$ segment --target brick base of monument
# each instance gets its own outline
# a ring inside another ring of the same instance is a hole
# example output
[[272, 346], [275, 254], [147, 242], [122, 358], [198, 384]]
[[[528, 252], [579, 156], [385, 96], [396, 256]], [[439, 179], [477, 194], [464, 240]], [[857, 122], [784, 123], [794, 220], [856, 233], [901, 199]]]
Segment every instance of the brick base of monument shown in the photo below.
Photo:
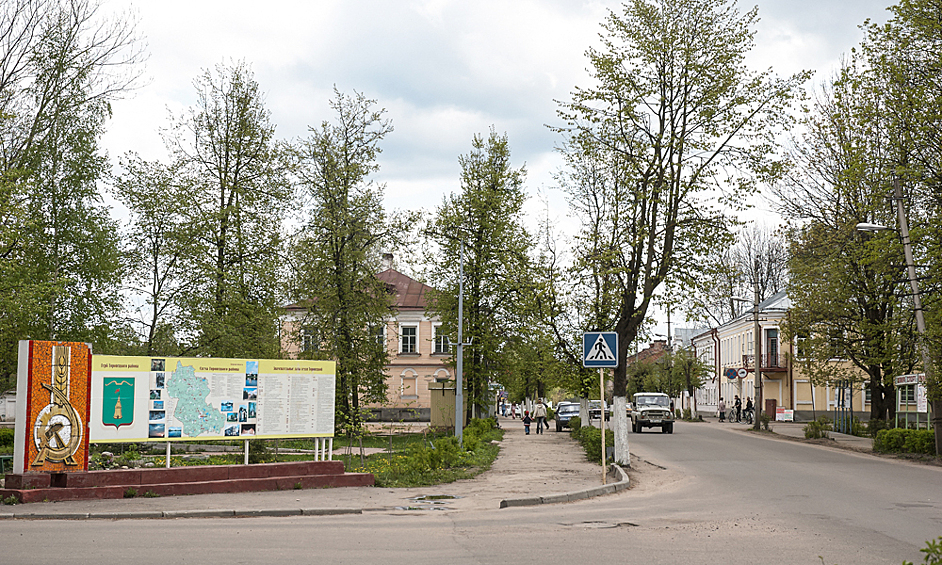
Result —
[[131, 469], [48, 474], [42, 473], [7, 474], [4, 489], [0, 489], [0, 499], [15, 495], [21, 503], [33, 502], [123, 498], [133, 492], [137, 496], [166, 496], [196, 494], [225, 493], [339, 487], [374, 486], [374, 476], [368, 473], [345, 473], [343, 463], [338, 461], [267, 463], [263, 464]]

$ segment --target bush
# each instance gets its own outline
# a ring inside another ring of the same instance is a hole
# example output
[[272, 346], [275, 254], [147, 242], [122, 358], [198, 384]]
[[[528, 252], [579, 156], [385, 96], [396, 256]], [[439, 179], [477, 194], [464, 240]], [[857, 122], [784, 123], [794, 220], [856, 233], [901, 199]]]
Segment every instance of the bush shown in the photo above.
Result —
[[[599, 461], [601, 454], [601, 429], [590, 426], [582, 427], [573, 432], [573, 436], [579, 441], [586, 453], [587, 457], [590, 461]], [[606, 446], [614, 446], [614, 434], [606, 433]]]
[[581, 418], [578, 416], [572, 416], [569, 421], [569, 425], [571, 433], [574, 438], [578, 439], [578, 433], [581, 427]]
[[859, 437], [868, 437], [868, 432], [867, 427], [857, 418], [853, 416], [851, 430], [851, 435]]
[[690, 408], [687, 408], [683, 409], [683, 417], [682, 415], [683, 420], [687, 421], [691, 421], [692, 419], [692, 413]]
[[880, 419], [872, 419], [867, 422], [866, 427], [867, 435], [872, 438], [876, 438], [878, 432], [882, 430], [889, 429], [892, 427], [890, 422], [886, 420]]
[[933, 430], [921, 430], [897, 428], [880, 430], [877, 434], [873, 444], [874, 451], [888, 453], [910, 453], [931, 455], [935, 453], [934, 434]]
[[[942, 535], [936, 540], [930, 540], [926, 542], [926, 547], [920, 550], [921, 552], [925, 554], [923, 561], [924, 564], [929, 565], [942, 565]], [[913, 563], [905, 560], [902, 565], [913, 565]]]
[[555, 412], [551, 407], [547, 406], [546, 408], [547, 414], [546, 416], [547, 420], [554, 420], [555, 418]]
[[828, 438], [828, 432], [831, 428], [830, 421], [826, 417], [822, 416], [816, 421], [809, 422], [803, 429], [804, 433], [806, 439], [815, 439]]
[[14, 429], [10, 428], [0, 428], [0, 447], [12, 447], [14, 444]]

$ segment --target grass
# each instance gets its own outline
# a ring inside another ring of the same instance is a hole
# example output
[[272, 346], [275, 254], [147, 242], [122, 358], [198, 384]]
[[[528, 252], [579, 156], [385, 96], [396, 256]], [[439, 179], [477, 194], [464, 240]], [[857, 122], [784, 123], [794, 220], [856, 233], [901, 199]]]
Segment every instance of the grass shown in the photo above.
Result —
[[[351, 455], [340, 456], [347, 472], [368, 472], [374, 475], [376, 487], [410, 487], [435, 485], [472, 477], [490, 468], [500, 449], [490, 442], [503, 438], [503, 431], [495, 427], [493, 420], [483, 420], [474, 420], [464, 431], [464, 449], [459, 449], [456, 440], [446, 432], [410, 433], [390, 436], [380, 434], [363, 436], [363, 448], [380, 448], [387, 451], [366, 456], [361, 464], [359, 453], [359, 442], [355, 440]], [[313, 440], [278, 440], [279, 452], [277, 457], [272, 449], [275, 440], [268, 440], [264, 462], [312, 461], [315, 453], [286, 453], [280, 450], [312, 450], [317, 446]], [[244, 463], [244, 452], [212, 453], [206, 458], [196, 458], [171, 455], [171, 466], [239, 465]], [[164, 467], [166, 460], [164, 455], [143, 455], [144, 458], [154, 463], [155, 467]], [[334, 443], [335, 449], [344, 447], [349, 444], [344, 437], [337, 437]]]

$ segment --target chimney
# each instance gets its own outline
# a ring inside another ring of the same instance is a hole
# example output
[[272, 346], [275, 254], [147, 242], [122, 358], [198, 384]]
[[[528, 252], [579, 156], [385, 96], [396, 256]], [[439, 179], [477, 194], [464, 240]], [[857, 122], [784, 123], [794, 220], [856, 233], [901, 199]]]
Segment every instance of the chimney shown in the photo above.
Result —
[[394, 257], [392, 253], [384, 253], [382, 257], [382, 262], [383, 270], [392, 270], [393, 268]]

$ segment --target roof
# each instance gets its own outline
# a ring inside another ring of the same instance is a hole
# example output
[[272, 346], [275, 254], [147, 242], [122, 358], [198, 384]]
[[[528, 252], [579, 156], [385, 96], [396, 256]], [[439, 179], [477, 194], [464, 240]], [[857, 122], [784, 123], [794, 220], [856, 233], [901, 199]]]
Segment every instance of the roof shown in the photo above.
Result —
[[376, 275], [379, 280], [385, 283], [394, 293], [396, 297], [396, 307], [400, 310], [420, 310], [425, 311], [427, 304], [427, 293], [433, 289], [429, 286], [415, 280], [399, 272], [392, 269], [388, 269]]
[[[395, 297], [395, 308], [401, 311], [415, 310], [425, 312], [427, 304], [427, 293], [433, 289], [429, 286], [413, 279], [393, 269], [388, 269], [376, 275], [377, 279], [384, 283]], [[306, 299], [286, 306], [286, 310], [307, 310], [313, 305], [313, 300]]]

